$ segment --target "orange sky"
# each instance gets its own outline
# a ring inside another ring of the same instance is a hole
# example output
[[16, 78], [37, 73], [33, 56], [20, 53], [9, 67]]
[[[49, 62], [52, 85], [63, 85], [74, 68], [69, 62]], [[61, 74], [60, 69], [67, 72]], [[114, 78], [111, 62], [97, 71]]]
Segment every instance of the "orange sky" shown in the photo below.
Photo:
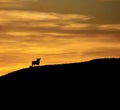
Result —
[[41, 64], [42, 65], [55, 64], [64, 63], [79, 62], [88, 60], [96, 58], [120, 57], [120, 15], [117, 10], [120, 10], [120, 0], [1, 0], [0, 3], [0, 75], [17, 70], [23, 68], [29, 67], [31, 65], [31, 61], [37, 59], [35, 58], [42, 57]]

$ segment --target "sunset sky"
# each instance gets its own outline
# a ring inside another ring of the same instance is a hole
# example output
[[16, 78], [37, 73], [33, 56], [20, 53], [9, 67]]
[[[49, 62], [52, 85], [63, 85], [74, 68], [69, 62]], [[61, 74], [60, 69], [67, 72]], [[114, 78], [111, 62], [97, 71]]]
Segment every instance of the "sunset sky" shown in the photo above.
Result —
[[31, 65], [31, 61], [37, 58], [41, 57], [41, 65], [68, 63], [85, 61], [97, 58], [103, 58], [120, 57], [120, 0], [0, 0], [0, 75], [14, 71], [22, 68], [26, 68]]

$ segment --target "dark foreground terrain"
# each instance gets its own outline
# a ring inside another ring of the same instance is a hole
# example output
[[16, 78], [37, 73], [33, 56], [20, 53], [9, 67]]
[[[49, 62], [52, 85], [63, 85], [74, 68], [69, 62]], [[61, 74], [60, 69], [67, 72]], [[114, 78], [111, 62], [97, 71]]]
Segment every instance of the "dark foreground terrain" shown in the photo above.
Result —
[[0, 81], [22, 81], [30, 82], [28, 81], [37, 82], [42, 82], [40, 81], [50, 82], [54, 81], [55, 82], [69, 82], [86, 83], [98, 82], [101, 83], [106, 82], [106, 83], [110, 81], [115, 81], [117, 82], [119, 78], [120, 70], [120, 59], [118, 58], [112, 58], [108, 59], [108, 58], [106, 59], [97, 59], [85, 62], [75, 63], [68, 64], [50, 65], [35, 67], [31, 67], [22, 69], [8, 74], [1, 77], [0, 76]]
[[[41, 101], [45, 100], [45, 104], [44, 108], [47, 104], [46, 103], [47, 100], [49, 104], [53, 99], [54, 101], [53, 106], [55, 106], [57, 102], [59, 106], [60, 108], [61, 106], [61, 102], [64, 106], [64, 104], [68, 107], [72, 105], [74, 102], [79, 106], [76, 108], [83, 106], [83, 108], [89, 107], [96, 108], [106, 108], [110, 107], [110, 109], [112, 104], [115, 110], [116, 105], [113, 105], [115, 102], [115, 104], [119, 103], [118, 99], [117, 99], [119, 95], [119, 88], [120, 76], [119, 78], [120, 70], [120, 59], [118, 58], [114, 58], [110, 59], [97, 59], [86, 62], [68, 64], [54, 65], [49, 65], [36, 67], [32, 67], [19, 70], [0, 77], [0, 92], [2, 96], [3, 92], [5, 94], [3, 97], [7, 96], [11, 96], [10, 101], [14, 98], [16, 98], [15, 101], [19, 99], [22, 99], [22, 103], [25, 99], [25, 105], [26, 105], [26, 102], [34, 102], [34, 101], [38, 102], [39, 107], [41, 107], [41, 105], [39, 102], [41, 99]], [[35, 100], [31, 100], [32, 97]], [[25, 98], [28, 100], [26, 101]], [[75, 106], [72, 107], [76, 107], [76, 104]]]

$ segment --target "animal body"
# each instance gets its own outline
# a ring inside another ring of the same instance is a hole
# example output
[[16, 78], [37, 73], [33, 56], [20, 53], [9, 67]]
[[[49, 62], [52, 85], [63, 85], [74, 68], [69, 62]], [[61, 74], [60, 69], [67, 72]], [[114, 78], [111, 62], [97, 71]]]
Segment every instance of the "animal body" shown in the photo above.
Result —
[[37, 61], [32, 61], [32, 66], [37, 65], [39, 66], [40, 62], [40, 58], [39, 58], [37, 59], [35, 60]]

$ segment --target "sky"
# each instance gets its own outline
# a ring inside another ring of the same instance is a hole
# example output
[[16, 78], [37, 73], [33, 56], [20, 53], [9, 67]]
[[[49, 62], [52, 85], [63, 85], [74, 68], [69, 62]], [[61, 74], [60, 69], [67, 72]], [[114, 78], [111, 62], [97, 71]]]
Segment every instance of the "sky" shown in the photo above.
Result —
[[41, 58], [41, 65], [46, 65], [66, 63], [80, 62], [98, 58], [116, 58], [120, 57], [120, 16], [119, 12], [120, 8], [120, 0], [0, 0], [0, 76], [5, 74], [22, 68], [26, 68], [30, 66], [32, 60], [36, 60], [36, 58]]

